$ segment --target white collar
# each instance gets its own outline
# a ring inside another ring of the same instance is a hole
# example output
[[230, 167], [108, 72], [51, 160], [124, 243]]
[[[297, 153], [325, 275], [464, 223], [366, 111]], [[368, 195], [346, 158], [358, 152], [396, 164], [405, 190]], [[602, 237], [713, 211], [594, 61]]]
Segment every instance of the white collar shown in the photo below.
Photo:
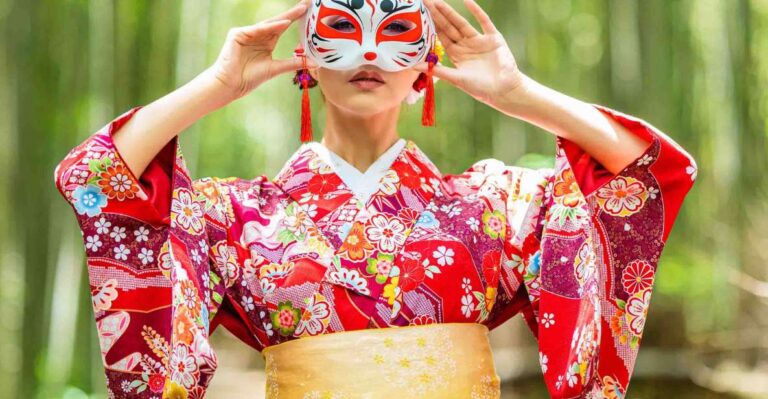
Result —
[[358, 198], [365, 205], [368, 200], [378, 189], [380, 180], [389, 169], [406, 144], [405, 139], [400, 138], [392, 145], [373, 162], [364, 173], [350, 164], [338, 155], [319, 142], [313, 141], [306, 143], [309, 147], [319, 155], [323, 161], [332, 167], [334, 171]]

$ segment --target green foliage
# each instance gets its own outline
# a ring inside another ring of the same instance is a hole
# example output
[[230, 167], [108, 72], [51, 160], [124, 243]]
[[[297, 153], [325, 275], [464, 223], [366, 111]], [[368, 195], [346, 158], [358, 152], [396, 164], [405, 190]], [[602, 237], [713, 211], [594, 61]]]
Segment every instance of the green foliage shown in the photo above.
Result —
[[[128, 108], [150, 102], [178, 87], [206, 68], [217, 55], [228, 28], [257, 22], [285, 10], [294, 1], [111, 1], [103, 0], [46, 2], [8, 0], [0, 1], [0, 204], [0, 317], [4, 367], [0, 367], [0, 398], [104, 397], [103, 376], [84, 267], [66, 268], [69, 264], [83, 265], [82, 244], [72, 212], [56, 192], [51, 179], [53, 168], [73, 146]], [[768, 134], [768, 1], [478, 0], [508, 41], [523, 71], [548, 86], [588, 102], [598, 103], [647, 120], [675, 139], [697, 159], [700, 168], [697, 181], [682, 210], [660, 262], [656, 292], [675, 301], [653, 301], [652, 310], [661, 308], [697, 331], [739, 330], [738, 320], [760, 323], [750, 315], [765, 311], [764, 304], [731, 283], [727, 272], [732, 268], [763, 280], [768, 260], [761, 240], [768, 225], [766, 157]], [[274, 176], [298, 145], [300, 94], [287, 74], [265, 84], [250, 95], [199, 121], [181, 136], [182, 149], [194, 176]], [[553, 137], [544, 131], [501, 114], [441, 81], [436, 87], [437, 127], [420, 127], [421, 103], [404, 107], [401, 117], [401, 136], [413, 139], [447, 173], [459, 172], [478, 159], [493, 157], [528, 168], [553, 166]], [[313, 121], [318, 140], [325, 119], [318, 90], [312, 92]], [[276, 57], [289, 57], [299, 36], [292, 26], [278, 46]], [[55, 317], [61, 303], [73, 304], [66, 317]], [[677, 320], [669, 320], [650, 328], [677, 328]], [[89, 165], [97, 171], [109, 166], [109, 159]], [[469, 17], [461, 1], [448, 0]], [[74, 337], [71, 343], [56, 343], [62, 337]], [[79, 270], [75, 277], [61, 270]]]

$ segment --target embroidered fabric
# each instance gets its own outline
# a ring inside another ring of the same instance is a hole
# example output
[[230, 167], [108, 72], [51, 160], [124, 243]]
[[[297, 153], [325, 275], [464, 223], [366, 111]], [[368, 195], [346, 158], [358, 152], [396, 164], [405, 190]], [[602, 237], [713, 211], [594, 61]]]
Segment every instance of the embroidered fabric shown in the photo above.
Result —
[[406, 143], [405, 139], [399, 138], [396, 142], [381, 154], [378, 159], [371, 164], [367, 170], [363, 172], [350, 164], [337, 154], [329, 149], [322, 143], [314, 141], [303, 144], [310, 148], [315, 152], [329, 165], [333, 168], [335, 172], [353, 192], [360, 201], [365, 204], [368, 200], [378, 189], [378, 183], [402, 150]]

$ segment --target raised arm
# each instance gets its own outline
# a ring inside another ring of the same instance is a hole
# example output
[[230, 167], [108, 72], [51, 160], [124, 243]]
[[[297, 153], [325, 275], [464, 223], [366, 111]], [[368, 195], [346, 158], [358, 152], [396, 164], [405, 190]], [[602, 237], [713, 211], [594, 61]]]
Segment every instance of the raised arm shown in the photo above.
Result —
[[228, 224], [208, 214], [218, 212], [218, 179], [201, 179], [193, 184], [185, 165], [176, 135], [201, 116], [244, 95], [267, 79], [294, 68], [294, 60], [273, 61], [270, 54], [278, 35], [306, 9], [295, 7], [279, 16], [249, 27], [232, 29], [216, 63], [184, 86], [147, 106], [132, 108], [108, 123], [70, 151], [54, 170], [55, 186], [72, 207], [82, 232], [93, 308], [109, 396], [116, 398], [203, 397], [216, 368], [216, 357], [208, 339], [210, 333], [219, 322], [253, 347], [259, 344], [239, 326], [244, 322], [241, 314], [232, 313], [225, 284], [234, 285], [213, 263], [207, 254], [215, 254], [228, 235]]
[[[436, 24], [438, 35], [448, 57], [455, 66], [436, 65], [434, 71], [435, 75], [458, 87], [476, 99], [508, 115], [527, 121], [574, 143], [583, 149], [612, 173], [617, 173], [649, 147], [650, 142], [641, 139], [591, 105], [541, 85], [521, 72], [503, 36], [496, 28], [488, 16], [474, 0], [463, 0], [465, 4], [481, 26], [482, 34], [478, 31], [454, 9], [443, 0], [425, 0]], [[421, 71], [426, 70], [426, 62], [415, 68]]]
[[480, 160], [467, 170], [468, 176], [479, 175], [473, 180], [502, 185], [506, 208], [505, 250], [501, 262], [500, 294], [486, 323], [492, 328], [520, 312], [537, 339], [540, 364], [549, 395], [558, 399], [624, 397], [637, 359], [659, 259], [681, 206], [696, 177], [697, 163], [685, 149], [648, 122], [598, 105], [588, 104], [540, 85], [520, 72], [502, 35], [498, 32], [484, 11], [472, 0], [463, 0], [482, 27], [482, 35], [443, 0], [425, 0], [434, 16], [438, 33], [455, 68], [440, 65], [434, 69], [435, 75], [459, 87], [473, 97], [506, 114], [534, 123], [557, 136], [555, 168], [531, 169], [506, 165], [497, 160]]
[[523, 74], [520, 85], [515, 89], [496, 97], [491, 105], [501, 112], [536, 125], [549, 132], [574, 143], [585, 151], [613, 174], [617, 174], [646, 150], [652, 143], [630, 132], [623, 126], [604, 114], [595, 106], [564, 94], [543, 85]]
[[[269, 79], [301, 67], [301, 59], [297, 57], [276, 61], [272, 56], [277, 40], [292, 22], [303, 16], [307, 8], [307, 0], [301, 0], [292, 8], [276, 16], [252, 25], [230, 29], [223, 47], [215, 63], [183, 86], [143, 107], [117, 132], [113, 136], [115, 146], [122, 156], [127, 166], [136, 176], [140, 176], [156, 155], [175, 137], [194, 122], [211, 112], [245, 95]], [[308, 59], [309, 66], [314, 65]]]

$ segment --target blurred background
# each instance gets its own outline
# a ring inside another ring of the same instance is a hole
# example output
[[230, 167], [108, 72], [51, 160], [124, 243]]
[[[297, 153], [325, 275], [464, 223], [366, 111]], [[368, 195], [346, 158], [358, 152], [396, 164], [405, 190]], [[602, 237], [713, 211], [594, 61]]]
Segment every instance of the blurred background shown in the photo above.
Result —
[[[768, 112], [768, 0], [478, 0], [506, 37], [524, 72], [546, 85], [586, 101], [602, 104], [647, 120], [676, 140], [694, 156], [700, 166], [697, 182], [687, 198], [661, 260], [642, 346], [627, 398], [768, 398], [768, 205], [767, 142]], [[0, 0], [0, 221], [0, 398], [106, 398], [80, 233], [71, 209], [54, 189], [53, 168], [69, 150], [119, 114], [160, 97], [190, 80], [214, 61], [229, 27], [252, 24], [287, 9], [294, 0], [68, 0], [46, 1]], [[182, 148], [194, 177], [274, 175], [299, 145], [300, 93], [287, 74], [265, 84], [246, 97], [200, 120], [182, 135]], [[528, 167], [552, 166], [555, 136], [492, 110], [444, 82], [437, 83], [437, 127], [420, 127], [421, 102], [404, 108], [400, 132], [418, 143], [444, 173], [459, 173], [476, 160], [491, 157]], [[519, 316], [492, 332], [498, 371], [505, 381], [504, 398], [546, 398], [534, 340]], [[221, 361], [210, 391], [211, 398], [263, 398], [262, 357], [221, 328], [212, 336]], [[299, 35], [293, 25], [280, 41], [276, 57], [290, 57]], [[323, 127], [322, 104], [318, 90], [312, 90], [315, 132]], [[460, 0], [447, 0], [475, 24]]]

